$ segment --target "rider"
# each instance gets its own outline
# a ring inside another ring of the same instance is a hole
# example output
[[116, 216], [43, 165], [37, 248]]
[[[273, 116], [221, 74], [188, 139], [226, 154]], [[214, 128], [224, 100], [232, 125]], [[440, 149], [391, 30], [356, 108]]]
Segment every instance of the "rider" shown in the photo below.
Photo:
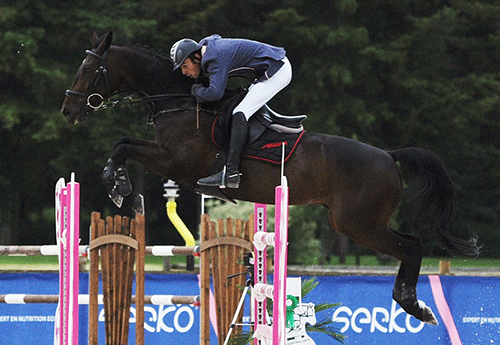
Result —
[[191, 92], [198, 102], [217, 101], [223, 98], [229, 75], [246, 75], [250, 70], [255, 78], [255, 82], [249, 87], [249, 91], [240, 103], [233, 110], [232, 124], [228, 155], [226, 165], [222, 171], [198, 181], [198, 185], [238, 188], [240, 183], [239, 163], [241, 154], [247, 139], [249, 118], [270, 100], [291, 81], [292, 71], [291, 65], [285, 55], [285, 49], [246, 39], [233, 39], [223, 38], [217, 34], [202, 39], [199, 43], [189, 38], [181, 39], [172, 46], [170, 56], [174, 64], [174, 70], [180, 67], [183, 74], [197, 80], [204, 72], [210, 81], [208, 87], [195, 83], [192, 87]]

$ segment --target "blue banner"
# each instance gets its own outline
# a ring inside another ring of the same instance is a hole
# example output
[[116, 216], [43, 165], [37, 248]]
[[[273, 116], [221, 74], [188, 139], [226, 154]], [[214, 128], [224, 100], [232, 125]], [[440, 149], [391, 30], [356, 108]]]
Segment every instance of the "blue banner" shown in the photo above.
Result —
[[[432, 308], [439, 322], [439, 326], [425, 324], [406, 314], [391, 298], [394, 277], [350, 276], [318, 277], [319, 286], [303, 298], [303, 302], [324, 303], [342, 303], [332, 310], [316, 314], [318, 322], [325, 318], [335, 320], [334, 326], [347, 337], [345, 344], [387, 344], [394, 343], [417, 344], [500, 344], [500, 277], [421, 276], [417, 290], [418, 298]], [[0, 344], [28, 344], [53, 345], [55, 305], [47, 304], [31, 304], [17, 305], [1, 304], [0, 309]], [[165, 343], [190, 344], [199, 344], [199, 307], [185, 305], [169, 306], [145, 305], [145, 344]], [[54, 273], [16, 273], [12, 274], [0, 274], [0, 294], [58, 294], [58, 275]], [[146, 295], [159, 294], [194, 295], [200, 294], [197, 275], [155, 274], [146, 274]], [[80, 344], [87, 344], [88, 319], [87, 306], [80, 306]], [[311, 338], [318, 344], [336, 344], [334, 340], [323, 334], [310, 333]], [[131, 309], [129, 344], [135, 344], [135, 309]], [[81, 274], [80, 294], [88, 293], [88, 274]], [[99, 330], [100, 343], [104, 344], [103, 309], [100, 305]], [[217, 344], [215, 336], [212, 330], [212, 344]]]
[[[431, 308], [439, 321], [439, 325], [435, 326], [423, 323], [405, 313], [399, 305], [392, 300], [392, 288], [395, 277], [338, 276], [334, 277], [322, 277], [318, 279], [321, 284], [303, 299], [317, 303], [324, 302], [338, 302], [342, 304], [329, 315], [334, 321], [337, 328], [347, 336], [346, 344], [447, 344], [500, 344], [500, 277], [472, 277], [434, 276], [439, 280], [444, 298], [436, 298], [428, 276], [421, 276], [417, 289], [418, 298]], [[452, 318], [444, 321], [446, 305]], [[317, 344], [322, 344], [325, 338], [315, 337]], [[458, 333], [458, 342], [455, 333]]]

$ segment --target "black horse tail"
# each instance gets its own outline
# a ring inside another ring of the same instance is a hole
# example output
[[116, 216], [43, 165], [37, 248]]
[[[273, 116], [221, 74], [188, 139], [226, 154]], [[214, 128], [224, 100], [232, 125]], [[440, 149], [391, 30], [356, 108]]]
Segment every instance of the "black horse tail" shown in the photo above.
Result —
[[405, 148], [387, 152], [413, 175], [406, 192], [410, 197], [408, 205], [408, 220], [414, 229], [431, 231], [436, 235], [441, 247], [447, 249], [451, 254], [477, 257], [479, 253], [476, 237], [472, 237], [468, 240], [461, 239], [453, 236], [447, 230], [454, 215], [455, 201], [455, 189], [442, 161], [436, 154], [429, 150], [417, 148]]

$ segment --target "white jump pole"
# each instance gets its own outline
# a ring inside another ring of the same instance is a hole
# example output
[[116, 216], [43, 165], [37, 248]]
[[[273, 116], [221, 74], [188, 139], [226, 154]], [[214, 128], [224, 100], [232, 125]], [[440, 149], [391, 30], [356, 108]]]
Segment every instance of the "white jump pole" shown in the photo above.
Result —
[[[45, 304], [58, 303], [60, 300], [59, 295], [41, 295], [19, 294], [6, 294], [4, 295], [0, 295], [0, 304]], [[154, 305], [176, 305], [180, 304], [187, 305], [199, 305], [200, 299], [199, 295], [146, 295], [144, 298], [144, 303]], [[88, 305], [90, 302], [90, 296], [87, 294], [82, 294], [78, 296], [78, 305]], [[99, 305], [103, 305], [103, 295], [99, 293], [97, 300]], [[132, 303], [136, 303], [136, 297], [134, 294], [131, 299]]]
[[[0, 255], [21, 255], [58, 256], [60, 251], [59, 245], [50, 245], [32, 246], [26, 245], [28, 246], [0, 246]], [[145, 246], [145, 255], [162, 256], [189, 255], [197, 256], [200, 252], [199, 246], [188, 247], [188, 246], [158, 245], [154, 246]], [[81, 245], [78, 247], [79, 255], [83, 256], [88, 254], [89, 246], [87, 245]]]
[[288, 188], [286, 176], [282, 176], [281, 186], [276, 187], [275, 198], [275, 227], [274, 272], [274, 293], [273, 316], [273, 344], [286, 345], [286, 289], [287, 267], [288, 220]]

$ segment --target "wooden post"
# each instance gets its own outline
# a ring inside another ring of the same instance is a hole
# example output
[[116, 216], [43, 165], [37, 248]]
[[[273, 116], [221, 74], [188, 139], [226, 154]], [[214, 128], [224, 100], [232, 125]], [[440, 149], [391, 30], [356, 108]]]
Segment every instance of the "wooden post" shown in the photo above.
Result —
[[[249, 224], [240, 220], [220, 219], [212, 223], [208, 215], [202, 215], [202, 242], [200, 248], [202, 255], [201, 261], [202, 269], [201, 303], [202, 307], [201, 312], [201, 345], [209, 344], [209, 326], [208, 322], [209, 308], [209, 289], [210, 285], [209, 274], [210, 267], [212, 268], [214, 291], [216, 304], [218, 343], [222, 345], [229, 330], [230, 325], [237, 308], [242, 292], [240, 288], [245, 286], [247, 268], [242, 263], [244, 253], [253, 251], [251, 233]], [[227, 278], [238, 273], [242, 274], [230, 279]], [[235, 333], [240, 330], [238, 326]]]
[[439, 274], [442, 275], [450, 275], [451, 273], [451, 261], [447, 260], [440, 260], [439, 263]]
[[136, 300], [135, 304], [136, 308], [136, 345], [144, 345], [144, 324], [145, 318], [144, 314], [145, 294], [145, 216], [141, 214], [136, 213], [133, 223], [135, 230], [138, 243], [138, 247], [136, 259]]
[[106, 345], [128, 344], [130, 309], [132, 301], [132, 291], [134, 268], [134, 262], [137, 266], [136, 279], [136, 345], [144, 345], [144, 258], [145, 254], [144, 229], [144, 216], [137, 213], [134, 221], [122, 216], [108, 217], [103, 221], [99, 213], [92, 212], [90, 252], [89, 307], [89, 345], [98, 345], [98, 304], [99, 274], [99, 251], [101, 255], [101, 262], [105, 319], [105, 331]]
[[[92, 250], [89, 255], [90, 264], [89, 269], [89, 345], [98, 345], [98, 297], [99, 275], [99, 255], [98, 250]], [[100, 219], [101, 215], [97, 212], [93, 212], [91, 215], [91, 224], [90, 243], [98, 237], [98, 230], [99, 226], [104, 226], [104, 221]]]
[[[210, 307], [209, 309], [210, 289], [210, 260], [208, 251], [201, 251], [200, 270], [200, 279], [201, 283], [200, 290], [200, 345], [210, 345], [210, 320], [209, 315]], [[210, 228], [210, 217], [206, 214], [201, 215], [201, 243], [208, 241]]]

